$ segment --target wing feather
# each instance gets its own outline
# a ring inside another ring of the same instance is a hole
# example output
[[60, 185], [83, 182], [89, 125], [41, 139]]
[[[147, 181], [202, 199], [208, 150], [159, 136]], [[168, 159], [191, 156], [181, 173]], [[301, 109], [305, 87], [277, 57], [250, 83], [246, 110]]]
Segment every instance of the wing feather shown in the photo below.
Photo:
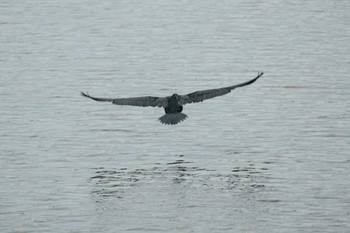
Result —
[[162, 98], [158, 97], [148, 96], [141, 97], [123, 98], [102, 98], [90, 96], [88, 93], [85, 93], [81, 92], [81, 95], [88, 98], [92, 99], [96, 101], [112, 102], [113, 104], [120, 105], [127, 105], [145, 107], [151, 106], [152, 107], [166, 107], [167, 103], [167, 97]]
[[257, 74], [259, 75], [253, 79], [243, 83], [238, 84], [231, 86], [220, 88], [197, 91], [186, 95], [182, 95], [180, 96], [180, 100], [179, 102], [183, 105], [189, 103], [195, 103], [204, 101], [204, 100], [224, 95], [230, 92], [235, 88], [244, 86], [249, 85], [253, 83], [265, 73], [262, 72]]

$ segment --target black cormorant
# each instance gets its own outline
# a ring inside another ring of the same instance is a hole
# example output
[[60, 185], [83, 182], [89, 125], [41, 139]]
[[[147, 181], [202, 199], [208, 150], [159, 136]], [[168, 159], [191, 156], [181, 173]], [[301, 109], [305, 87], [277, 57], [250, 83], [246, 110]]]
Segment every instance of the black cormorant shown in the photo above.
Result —
[[163, 107], [166, 114], [159, 118], [159, 121], [164, 124], [174, 125], [186, 119], [187, 115], [182, 113], [183, 105], [193, 103], [201, 102], [208, 99], [227, 94], [228, 93], [235, 88], [245, 86], [253, 83], [265, 73], [261, 72], [253, 79], [249, 81], [239, 84], [231, 86], [221, 88], [198, 91], [185, 95], [172, 94], [172, 96], [162, 97], [145, 96], [143, 97], [121, 98], [103, 98], [93, 97], [86, 93], [81, 92], [82, 96], [92, 99], [96, 101], [102, 101], [111, 102], [117, 105], [126, 105], [146, 107], [150, 106], [153, 107]]

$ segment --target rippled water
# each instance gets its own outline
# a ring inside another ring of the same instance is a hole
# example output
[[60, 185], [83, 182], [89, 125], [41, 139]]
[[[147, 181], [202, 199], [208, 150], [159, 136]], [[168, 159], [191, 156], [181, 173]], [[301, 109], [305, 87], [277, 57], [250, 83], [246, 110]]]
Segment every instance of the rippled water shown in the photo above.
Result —
[[[0, 201], [0, 232], [12, 232], [347, 232], [350, 228], [350, 158], [348, 150], [350, 143], [349, 116], [350, 98], [350, 58], [349, 1], [205, 1], [76, 1], [1, 1], [0, 6], [0, 71], [0, 174], [1, 178]], [[165, 96], [174, 93], [185, 94], [197, 90], [235, 84], [254, 78], [259, 70], [266, 74], [251, 86], [238, 89], [227, 95], [198, 104], [186, 105], [184, 111], [190, 118], [176, 126], [165, 126], [156, 121], [163, 114], [163, 110], [152, 108], [140, 108], [93, 102], [80, 96], [79, 91], [87, 91], [94, 96], [123, 97], [148, 95]]]

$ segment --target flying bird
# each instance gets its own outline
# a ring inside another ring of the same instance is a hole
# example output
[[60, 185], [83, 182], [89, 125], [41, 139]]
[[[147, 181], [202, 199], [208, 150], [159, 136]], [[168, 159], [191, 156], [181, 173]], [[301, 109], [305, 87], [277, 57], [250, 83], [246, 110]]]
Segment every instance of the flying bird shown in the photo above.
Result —
[[145, 107], [163, 107], [165, 111], [165, 115], [159, 118], [159, 121], [164, 124], [170, 125], [174, 125], [179, 123], [187, 118], [186, 114], [182, 113], [183, 105], [192, 103], [196, 103], [204, 101], [204, 100], [224, 95], [230, 92], [236, 88], [245, 86], [253, 83], [265, 73], [261, 72], [253, 79], [249, 81], [231, 86], [221, 88], [211, 89], [193, 92], [186, 95], [182, 95], [174, 94], [170, 96], [162, 97], [145, 96], [141, 97], [123, 98], [100, 98], [91, 96], [87, 93], [81, 92], [81, 95], [96, 101], [111, 102], [117, 105], [127, 105]]

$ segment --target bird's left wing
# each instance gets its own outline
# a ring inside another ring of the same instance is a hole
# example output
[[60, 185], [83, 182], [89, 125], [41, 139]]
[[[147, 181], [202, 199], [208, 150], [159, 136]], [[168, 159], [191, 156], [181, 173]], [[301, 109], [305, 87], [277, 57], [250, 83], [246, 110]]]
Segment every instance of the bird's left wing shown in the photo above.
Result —
[[201, 102], [207, 99], [213, 98], [215, 97], [224, 95], [230, 92], [235, 88], [245, 86], [253, 83], [264, 74], [261, 72], [253, 79], [243, 83], [238, 84], [231, 86], [221, 88], [213, 89], [198, 91], [185, 95], [181, 95], [180, 98], [179, 103], [183, 105], [185, 104]]
[[111, 102], [114, 104], [119, 105], [127, 105], [145, 107], [151, 106], [152, 107], [166, 107], [167, 105], [167, 98], [169, 97], [162, 97], [164, 98], [159, 97], [147, 96], [141, 97], [121, 98], [105, 98], [93, 97], [91, 96], [87, 93], [81, 92], [81, 95], [88, 98], [92, 99], [96, 101]]

